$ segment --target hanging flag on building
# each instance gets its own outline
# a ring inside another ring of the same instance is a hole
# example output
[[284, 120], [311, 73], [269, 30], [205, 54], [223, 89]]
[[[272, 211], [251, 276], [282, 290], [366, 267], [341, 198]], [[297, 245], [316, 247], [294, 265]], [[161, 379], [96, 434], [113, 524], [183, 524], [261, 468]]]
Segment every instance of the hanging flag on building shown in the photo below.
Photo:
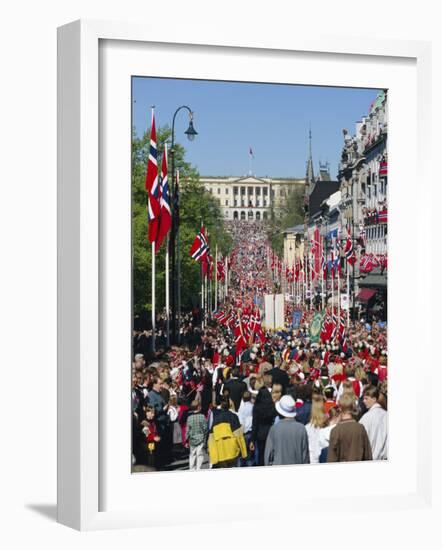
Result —
[[150, 138], [150, 144], [147, 169], [145, 183], [145, 188], [148, 194], [148, 237], [151, 244], [157, 240], [160, 214], [159, 186], [158, 177], [157, 150], [154, 110], [152, 107], [152, 116]]

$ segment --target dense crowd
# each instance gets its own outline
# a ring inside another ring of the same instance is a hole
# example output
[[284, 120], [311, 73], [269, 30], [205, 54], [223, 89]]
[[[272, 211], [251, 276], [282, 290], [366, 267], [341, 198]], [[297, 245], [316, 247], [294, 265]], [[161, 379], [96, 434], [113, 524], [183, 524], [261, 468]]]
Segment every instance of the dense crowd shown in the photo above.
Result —
[[[260, 339], [251, 338], [238, 354], [233, 325], [209, 321], [202, 331], [197, 311], [191, 312], [183, 318], [183, 345], [158, 352], [156, 357], [149, 357], [140, 346], [140, 333], [134, 333], [134, 356], [132, 374], [133, 465], [144, 470], [167, 470], [178, 452], [187, 457], [189, 469], [293, 464], [387, 459], [387, 328], [385, 323], [354, 321], [348, 329], [345, 350], [337, 340], [313, 343], [308, 329], [314, 313], [305, 309], [299, 328], [274, 332], [264, 330]], [[262, 296], [273, 289], [268, 260], [268, 245], [263, 227], [260, 223], [231, 222], [229, 227], [235, 243], [231, 266], [231, 277], [228, 297], [222, 305], [223, 311], [235, 313], [257, 304]]]

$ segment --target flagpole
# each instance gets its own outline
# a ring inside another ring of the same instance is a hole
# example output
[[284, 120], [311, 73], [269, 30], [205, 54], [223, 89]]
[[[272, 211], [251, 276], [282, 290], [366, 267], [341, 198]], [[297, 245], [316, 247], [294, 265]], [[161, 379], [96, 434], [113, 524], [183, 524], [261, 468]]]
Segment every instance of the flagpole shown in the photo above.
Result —
[[201, 325], [203, 330], [204, 328], [204, 323], [205, 319], [204, 312], [204, 285], [203, 268], [202, 263], [201, 261], [200, 268], [201, 288]]
[[218, 305], [218, 246], [216, 243], [215, 250], [215, 267], [214, 271], [215, 275], [215, 305], [214, 309], [216, 312]]
[[[338, 283], [337, 293], [337, 297], [338, 305], [337, 303], [338, 313], [338, 317], [340, 320], [340, 263], [338, 265], [337, 275]], [[338, 255], [338, 262], [340, 262], [340, 257]]]
[[349, 328], [350, 322], [350, 281], [349, 272], [350, 274], [349, 264], [347, 260], [346, 269], [346, 274], [347, 282], [346, 280], [347, 294], [347, 328]]
[[181, 321], [181, 267], [180, 244], [180, 234], [179, 211], [179, 170], [176, 170], [175, 189], [176, 208], [177, 212], [175, 213], [176, 221], [176, 260], [177, 282], [177, 301], [176, 308], [177, 322], [176, 320], [177, 326], [176, 325], [177, 340], [178, 344], [181, 344], [181, 333], [180, 329]]
[[155, 340], [156, 330], [155, 307], [155, 240], [151, 244], [152, 262], [151, 260], [152, 268], [152, 278], [151, 282], [152, 302], [152, 318], [151, 316], [152, 322], [152, 352], [155, 353]]
[[324, 258], [325, 265], [326, 265], [324, 251], [324, 244], [322, 240], [321, 255], [321, 299], [322, 311], [324, 311], [324, 304], [325, 300], [324, 291], [324, 269], [322, 265], [322, 258]]
[[169, 284], [169, 235], [167, 235], [166, 245], [165, 264], [165, 296], [166, 318], [166, 339], [167, 347], [171, 346], [170, 345], [170, 333], [169, 304], [169, 291], [170, 293]]
[[224, 294], [224, 298], [225, 302], [227, 300], [228, 290], [228, 259], [226, 255], [225, 260], [225, 275]]

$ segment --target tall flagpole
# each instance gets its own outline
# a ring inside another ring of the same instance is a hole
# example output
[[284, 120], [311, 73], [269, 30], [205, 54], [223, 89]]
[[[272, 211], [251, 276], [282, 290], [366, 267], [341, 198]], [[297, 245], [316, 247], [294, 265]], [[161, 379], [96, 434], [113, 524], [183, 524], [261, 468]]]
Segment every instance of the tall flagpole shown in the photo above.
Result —
[[323, 257], [325, 262], [324, 244], [324, 240], [322, 238], [321, 251], [321, 299], [322, 311], [324, 311], [324, 304], [325, 300], [324, 291], [324, 270], [322, 264], [322, 259]]
[[204, 329], [205, 315], [204, 316], [205, 311], [205, 307], [204, 302], [205, 302], [204, 291], [204, 281], [203, 268], [202, 261], [200, 266], [201, 284], [201, 321], [202, 329]]
[[225, 260], [225, 286], [224, 295], [225, 293], [224, 299], [227, 300], [228, 292], [228, 259], [226, 255]]
[[[338, 264], [337, 277], [338, 286], [337, 289], [337, 301], [338, 315], [338, 319], [340, 319], [340, 263]], [[338, 261], [340, 262], [340, 256]]]
[[349, 328], [350, 322], [350, 284], [349, 273], [350, 273], [348, 260], [346, 266], [346, 274], [347, 282], [346, 280], [347, 294], [347, 328]]
[[180, 179], [179, 170], [176, 170], [175, 189], [175, 199], [176, 203], [175, 206], [176, 210], [175, 214], [176, 228], [176, 270], [178, 283], [177, 286], [176, 321], [176, 326], [177, 340], [178, 344], [181, 344], [181, 272], [180, 239], [179, 205]]
[[216, 243], [215, 252], [215, 267], [214, 271], [215, 277], [215, 305], [214, 310], [216, 311], [218, 307], [218, 247]]
[[156, 330], [155, 297], [155, 241], [151, 242], [152, 258], [151, 264], [152, 266], [152, 278], [151, 282], [152, 298], [152, 350], [155, 354], [155, 340]]
[[165, 264], [165, 296], [166, 318], [166, 342], [168, 348], [170, 345], [170, 328], [169, 307], [170, 309], [169, 300], [169, 291], [170, 293], [169, 284], [169, 235], [167, 235], [166, 245]]

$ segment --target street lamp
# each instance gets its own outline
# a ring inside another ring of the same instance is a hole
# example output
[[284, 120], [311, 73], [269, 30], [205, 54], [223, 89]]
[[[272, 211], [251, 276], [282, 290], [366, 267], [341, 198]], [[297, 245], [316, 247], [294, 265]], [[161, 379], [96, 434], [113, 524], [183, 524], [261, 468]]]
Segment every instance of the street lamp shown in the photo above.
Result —
[[189, 141], [193, 141], [197, 133], [193, 125], [193, 112], [187, 105], [183, 105], [177, 108], [173, 116], [172, 124], [171, 147], [170, 153], [171, 157], [172, 185], [171, 184], [173, 201], [172, 216], [172, 224], [169, 245], [169, 252], [171, 257], [172, 269], [171, 285], [172, 319], [172, 343], [180, 343], [180, 320], [181, 298], [181, 284], [180, 280], [181, 274], [180, 256], [179, 235], [179, 189], [178, 191], [175, 175], [175, 151], [174, 147], [175, 141], [175, 120], [179, 111], [183, 109], [187, 110], [189, 114], [189, 125], [185, 133]]

